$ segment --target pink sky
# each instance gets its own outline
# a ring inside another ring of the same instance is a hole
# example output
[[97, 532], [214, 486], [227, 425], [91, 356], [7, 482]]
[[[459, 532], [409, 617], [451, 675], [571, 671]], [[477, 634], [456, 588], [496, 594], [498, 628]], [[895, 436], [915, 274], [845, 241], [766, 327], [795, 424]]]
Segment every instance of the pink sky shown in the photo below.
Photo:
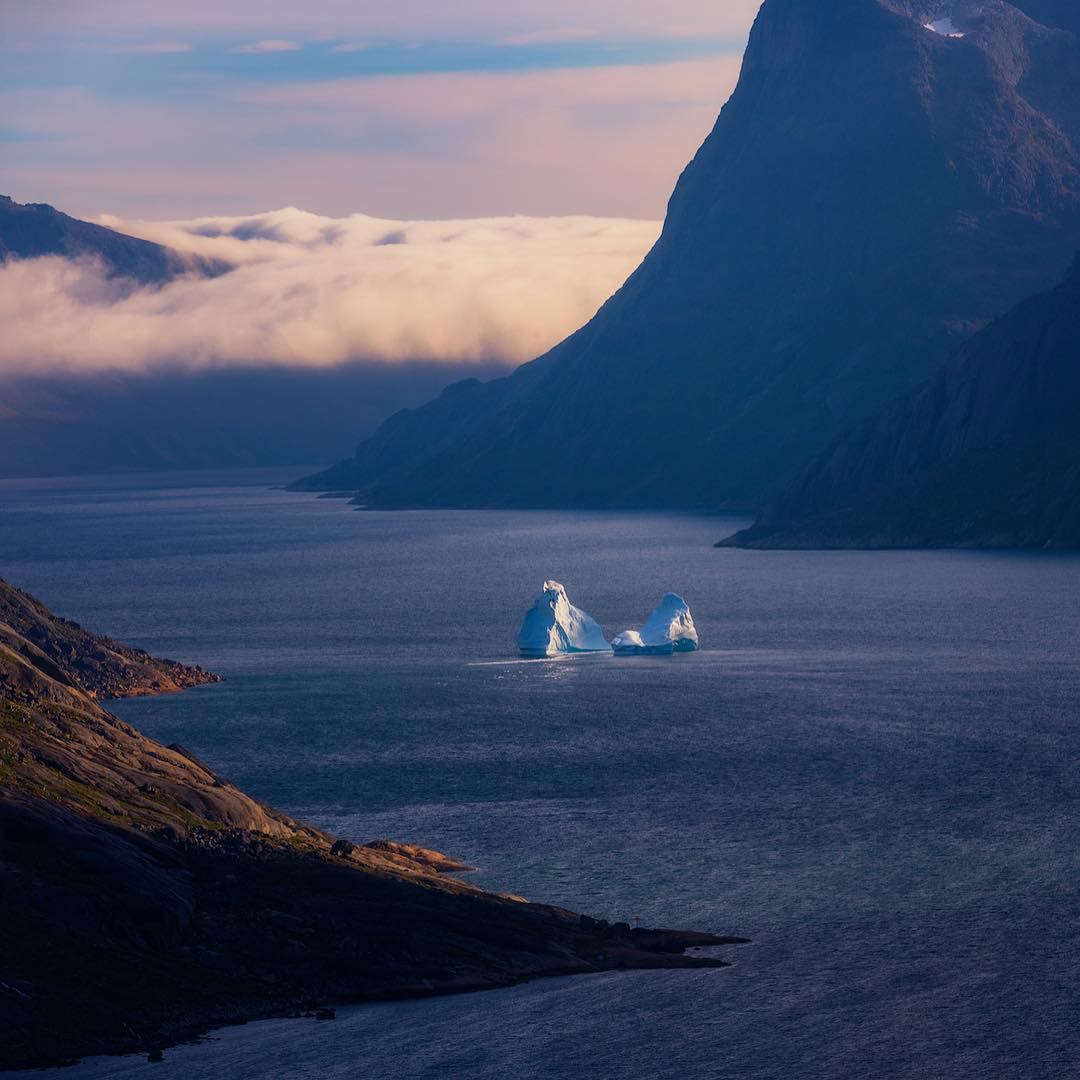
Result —
[[48, 201], [77, 214], [169, 217], [252, 212], [290, 205], [334, 215], [358, 212], [401, 218], [577, 213], [657, 219], [679, 172], [706, 134], [736, 80], [741, 49], [757, 6], [756, 0], [673, 0], [667, 4], [611, 2], [530, 4], [491, 0], [371, 2], [336, 0], [179, 4], [157, 0], [63, 0], [47, 5], [17, 5], [5, 14], [7, 44], [0, 47], [0, 191], [23, 201]]

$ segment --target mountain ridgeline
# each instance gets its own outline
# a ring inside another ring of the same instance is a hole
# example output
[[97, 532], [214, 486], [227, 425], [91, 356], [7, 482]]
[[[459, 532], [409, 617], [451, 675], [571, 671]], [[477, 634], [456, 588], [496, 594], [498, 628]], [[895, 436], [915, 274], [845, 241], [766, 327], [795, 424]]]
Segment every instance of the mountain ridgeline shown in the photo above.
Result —
[[27, 259], [45, 256], [59, 256], [72, 259], [91, 258], [99, 260], [112, 276], [129, 279], [141, 285], [162, 284], [188, 271], [210, 277], [225, 272], [229, 266], [219, 261], [181, 254], [167, 247], [69, 216], [46, 204], [20, 204], [6, 196], [0, 196], [0, 264], [14, 258]]
[[725, 546], [760, 548], [941, 547], [1080, 548], [1080, 305], [1080, 257], [1060, 287], [1025, 302], [972, 339], [931, 380], [911, 394], [887, 406], [825, 449], [762, 514], [754, 526], [725, 541]]
[[1026, 297], [1057, 283], [1080, 243], [1080, 30], [1073, 5], [1056, 0], [945, 2], [929, 13], [923, 0], [766, 0], [753, 27], [738, 87], [674, 191], [662, 236], [642, 265], [588, 324], [546, 355], [498, 381], [457, 383], [423, 408], [396, 414], [339, 466], [295, 485], [302, 490], [356, 490], [360, 501], [373, 506], [552, 506], [759, 507], [814, 453], [877, 407], [926, 379], [963, 341]]

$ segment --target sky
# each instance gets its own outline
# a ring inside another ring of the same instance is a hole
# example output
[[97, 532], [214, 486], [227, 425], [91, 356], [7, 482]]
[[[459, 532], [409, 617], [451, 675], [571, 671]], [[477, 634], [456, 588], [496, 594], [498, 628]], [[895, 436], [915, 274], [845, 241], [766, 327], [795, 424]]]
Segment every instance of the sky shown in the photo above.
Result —
[[290, 206], [336, 217], [357, 212], [398, 219], [576, 214], [659, 219], [679, 171], [703, 139], [732, 88], [758, 0], [591, 0], [585, 4], [566, 0], [317, 0], [0, 0], [0, 191], [23, 201], [47, 201], [78, 215], [172, 218], [260, 212]]
[[212, 281], [188, 276], [159, 289], [132, 290], [109, 278], [100, 266], [51, 258], [0, 266], [0, 372], [151, 369], [156, 366], [331, 365], [351, 359], [521, 362], [539, 354], [585, 322], [636, 266], [656, 239], [671, 189], [733, 89], [758, 0], [453, 0], [0, 0], [0, 194], [38, 202], [194, 253], [223, 256], [237, 269]]

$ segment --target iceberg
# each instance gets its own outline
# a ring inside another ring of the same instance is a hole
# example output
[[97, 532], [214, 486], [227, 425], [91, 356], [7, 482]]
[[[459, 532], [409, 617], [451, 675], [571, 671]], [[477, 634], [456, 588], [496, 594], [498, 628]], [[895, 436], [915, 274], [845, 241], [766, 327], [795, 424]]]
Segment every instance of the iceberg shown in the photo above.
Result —
[[616, 636], [610, 643], [616, 654], [641, 654], [645, 651], [643, 639], [639, 632], [632, 630], [628, 630]]
[[646, 648], [660, 647], [670, 644], [675, 652], [694, 651], [699, 647], [699, 641], [695, 625], [687, 602], [678, 594], [670, 593], [665, 595], [653, 611], [641, 632], [642, 638]]
[[546, 581], [543, 587], [543, 593], [526, 615], [518, 635], [518, 646], [525, 656], [546, 657], [572, 653], [611, 652], [613, 647], [606, 640], [601, 626], [593, 618], [570, 603], [563, 585], [554, 581]]
[[618, 635], [610, 644], [617, 655], [666, 655], [676, 652], [696, 651], [699, 646], [697, 631], [687, 602], [678, 594], [670, 593], [664, 596], [640, 631], [628, 630]]

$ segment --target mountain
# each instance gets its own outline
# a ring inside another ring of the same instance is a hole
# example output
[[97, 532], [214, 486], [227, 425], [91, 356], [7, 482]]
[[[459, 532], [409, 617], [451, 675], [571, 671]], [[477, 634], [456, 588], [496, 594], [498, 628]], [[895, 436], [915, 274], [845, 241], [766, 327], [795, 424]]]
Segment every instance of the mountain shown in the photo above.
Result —
[[71, 217], [46, 204], [20, 204], [5, 196], [0, 196], [0, 265], [12, 258], [28, 259], [49, 255], [71, 258], [93, 257], [101, 260], [115, 276], [129, 278], [141, 284], [161, 284], [184, 272], [196, 272], [210, 276], [224, 272], [229, 268], [221, 262], [183, 255], [169, 248]]
[[355, 489], [371, 505], [754, 506], [835, 434], [930, 374], [959, 343], [1014, 304], [1059, 279], [1080, 241], [1080, 41], [1072, 6], [1047, 0], [941, 0], [930, 15], [925, 0], [766, 0], [753, 27], [737, 89], [673, 193], [662, 237], [639, 269], [589, 324], [551, 351], [503, 380], [457, 384], [425, 407], [394, 416], [346, 462], [297, 484], [298, 489]]
[[158, 660], [56, 618], [34, 599], [0, 580], [0, 1069], [62, 1062], [81, 1055], [152, 1050], [212, 1027], [267, 1015], [297, 1014], [330, 1000], [371, 1000], [490, 988], [541, 976], [637, 968], [726, 966], [718, 958], [683, 955], [689, 947], [735, 943], [713, 935], [636, 929], [507, 896], [490, 894], [444, 875], [469, 868], [436, 852], [384, 841], [361, 845], [328, 836], [249, 797], [177, 745], [163, 746], [106, 712], [98, 697], [150, 692], [207, 682], [208, 672]]
[[[403, 407], [420, 404], [452, 379], [475, 369], [475, 365], [417, 361], [409, 363], [355, 362], [328, 368], [261, 366], [211, 368], [193, 371], [168, 368], [143, 372], [0, 374], [0, 477], [47, 476], [153, 470], [287, 466], [301, 467], [330, 462], [360, 428], [372, 433], [383, 419]], [[492, 374], [507, 368], [493, 363], [482, 370]]]
[[1080, 289], [1080, 257], [1061, 286], [1025, 302], [973, 338], [923, 387], [891, 404], [837, 440], [800, 474], [754, 525], [724, 542], [726, 546], [765, 548], [997, 547], [1080, 548]]
[[1016, 6], [1034, 19], [1049, 27], [1066, 29], [1080, 33], [1080, 10], [1074, 0], [1016, 0]]

